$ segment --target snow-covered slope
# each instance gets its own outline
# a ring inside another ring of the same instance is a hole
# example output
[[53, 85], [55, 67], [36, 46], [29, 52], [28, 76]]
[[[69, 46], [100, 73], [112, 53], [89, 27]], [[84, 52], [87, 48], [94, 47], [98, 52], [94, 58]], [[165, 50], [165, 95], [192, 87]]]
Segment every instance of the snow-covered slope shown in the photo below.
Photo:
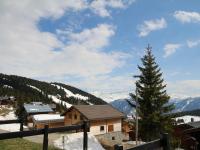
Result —
[[73, 105], [68, 103], [64, 101], [62, 101], [62, 100], [57, 98], [56, 96], [52, 95], [48, 95], [48, 97], [52, 99], [52, 101], [56, 103], [57, 104], [61, 104], [67, 107], [68, 108], [69, 108]]
[[39, 92], [44, 93], [42, 90], [34, 86], [30, 85], [27, 84], [27, 86], [38, 91]]
[[0, 91], [4, 91], [3, 95], [0, 95], [1, 96], [12, 96], [16, 97], [16, 100], [23, 98], [24, 102], [37, 101], [47, 103], [52, 100], [54, 102], [60, 104], [61, 102], [66, 105], [68, 106], [80, 104], [83, 105], [98, 105], [107, 104], [104, 100], [93, 95], [80, 89], [73, 86], [61, 83], [53, 82], [46, 82], [28, 78], [19, 76], [2, 74], [0, 72]]
[[83, 100], [88, 100], [89, 98], [85, 96], [83, 96], [79, 94], [75, 94], [69, 90], [59, 85], [53, 84], [50, 85], [56, 86], [58, 89], [61, 89], [65, 91], [66, 95], [66, 97], [72, 97]]
[[120, 99], [116, 100], [110, 103], [111, 105], [120, 111], [127, 115], [127, 117], [132, 118], [134, 115], [135, 117], [135, 107], [134, 103], [130, 100], [126, 99]]
[[200, 109], [200, 97], [196, 97], [194, 98], [178, 99], [171, 100], [170, 103], [174, 103], [175, 107], [175, 110], [174, 108], [173, 113], [182, 112], [195, 110]]

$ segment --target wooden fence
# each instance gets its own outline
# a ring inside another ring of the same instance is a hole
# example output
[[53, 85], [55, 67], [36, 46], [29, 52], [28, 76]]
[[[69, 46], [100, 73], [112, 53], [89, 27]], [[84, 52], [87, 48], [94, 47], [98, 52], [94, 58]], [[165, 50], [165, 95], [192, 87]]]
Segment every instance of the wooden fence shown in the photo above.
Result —
[[[132, 148], [126, 149], [127, 150], [160, 150], [158, 149], [166, 150], [170, 150], [170, 148], [169, 135], [167, 133], [163, 133], [161, 138], [147, 143], [136, 146]], [[114, 150], [123, 150], [123, 146], [121, 145], [115, 145], [114, 148]]]
[[50, 129], [48, 125], [45, 125], [43, 129], [32, 130], [28, 131], [23, 131], [23, 121], [17, 120], [6, 120], [4, 121], [0, 121], [0, 125], [5, 124], [21, 123], [20, 124], [20, 131], [15, 132], [1, 133], [0, 134], [0, 140], [16, 138], [20, 138], [29, 136], [42, 135], [43, 133], [43, 150], [48, 150], [48, 134], [51, 133], [62, 132], [76, 130], [83, 130], [83, 150], [87, 150], [88, 148], [88, 137], [87, 133], [89, 128], [89, 124], [86, 121], [81, 124], [77, 125], [65, 126], [63, 127], [51, 128]]

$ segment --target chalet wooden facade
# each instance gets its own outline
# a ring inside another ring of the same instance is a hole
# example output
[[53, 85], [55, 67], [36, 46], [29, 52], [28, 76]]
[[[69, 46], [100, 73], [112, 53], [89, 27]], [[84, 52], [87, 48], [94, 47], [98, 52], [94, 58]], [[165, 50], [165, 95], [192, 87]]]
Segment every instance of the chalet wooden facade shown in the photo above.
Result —
[[63, 114], [65, 118], [64, 121], [65, 125], [73, 125], [81, 123], [85, 120], [85, 121], [89, 121], [90, 127], [90, 132], [94, 134], [95, 135], [103, 134], [113, 132], [122, 131], [122, 119], [124, 118], [124, 114], [120, 112], [111, 106], [109, 105], [76, 105], [74, 106], [73, 106], [69, 109]]

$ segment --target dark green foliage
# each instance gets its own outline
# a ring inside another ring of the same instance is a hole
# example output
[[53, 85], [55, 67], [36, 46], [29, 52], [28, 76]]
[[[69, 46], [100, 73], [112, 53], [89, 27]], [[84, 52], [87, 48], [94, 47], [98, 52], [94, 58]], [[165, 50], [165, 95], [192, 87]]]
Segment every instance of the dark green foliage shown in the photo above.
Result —
[[25, 118], [26, 118], [25, 113], [24, 106], [23, 108], [24, 103], [23, 99], [21, 99], [17, 101], [16, 105], [16, 109], [15, 113], [17, 117], [18, 115], [18, 119], [20, 119], [24, 121], [26, 121]]
[[[77, 99], [73, 97], [66, 97], [66, 95], [65, 91], [61, 88], [58, 89], [57, 87], [52, 85], [51, 83], [45, 82], [40, 81], [27, 78], [13, 75], [9, 75], [1, 74], [0, 72], [0, 96], [6, 96], [4, 95], [11, 96], [15, 96], [17, 100], [17, 105], [15, 106], [19, 109], [22, 105], [24, 103], [28, 103], [34, 101], [39, 101], [47, 104], [52, 103], [52, 101], [48, 96], [48, 95], [52, 95], [57, 96], [55, 95], [60, 95], [61, 99], [73, 105], [78, 104], [90, 104], [88, 103], [97, 104], [106, 104], [106, 102], [101, 99], [96, 97], [93, 95], [76, 88], [71, 86], [59, 83], [53, 83], [59, 85], [75, 94], [79, 94], [83, 96], [87, 96], [89, 99], [84, 101], [84, 100]], [[66, 111], [65, 105], [60, 105], [62, 106], [57, 105], [58, 110], [62, 111], [65, 109]], [[29, 86], [29, 85], [33, 86], [41, 90], [42, 90], [42, 92]], [[5, 88], [4, 85], [7, 85], [13, 87], [11, 88]], [[21, 112], [17, 110], [15, 113], [19, 115]]]
[[[136, 85], [138, 92], [138, 98], [139, 108], [138, 113], [141, 118], [139, 122], [139, 133], [143, 140], [148, 141], [155, 140], [153, 139], [159, 138], [161, 132], [169, 132], [172, 128], [171, 124], [172, 124], [170, 116], [164, 115], [162, 115], [169, 112], [175, 107], [172, 105], [168, 105], [169, 98], [171, 98], [167, 95], [166, 90], [165, 91], [166, 85], [162, 82], [164, 82], [161, 71], [159, 67], [155, 61], [155, 57], [153, 55], [151, 51], [151, 48], [148, 46], [146, 53], [142, 59], [141, 58], [142, 64], [142, 66], [138, 66], [140, 73], [137, 77], [138, 79], [136, 83]], [[133, 100], [135, 100], [136, 96], [135, 94], [130, 94]]]

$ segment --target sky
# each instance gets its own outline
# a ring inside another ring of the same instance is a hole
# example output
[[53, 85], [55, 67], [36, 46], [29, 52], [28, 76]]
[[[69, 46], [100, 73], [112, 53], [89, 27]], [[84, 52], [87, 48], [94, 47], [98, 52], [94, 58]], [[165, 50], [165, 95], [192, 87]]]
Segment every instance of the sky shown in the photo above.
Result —
[[200, 96], [200, 70], [198, 69], [200, 65], [200, 6], [200, 1], [194, 0], [153, 0], [149, 1], [145, 0], [46, 0], [0, 0], [0, 73], [13, 74], [50, 82], [61, 82], [78, 87], [108, 100], [127, 97], [130, 92], [134, 91], [134, 80], [133, 75], [139, 74], [137, 66], [141, 64], [141, 58], [144, 54], [146, 46], [150, 43], [154, 55], [162, 71], [167, 87], [168, 94], [173, 98], [178, 97], [193, 97]]

